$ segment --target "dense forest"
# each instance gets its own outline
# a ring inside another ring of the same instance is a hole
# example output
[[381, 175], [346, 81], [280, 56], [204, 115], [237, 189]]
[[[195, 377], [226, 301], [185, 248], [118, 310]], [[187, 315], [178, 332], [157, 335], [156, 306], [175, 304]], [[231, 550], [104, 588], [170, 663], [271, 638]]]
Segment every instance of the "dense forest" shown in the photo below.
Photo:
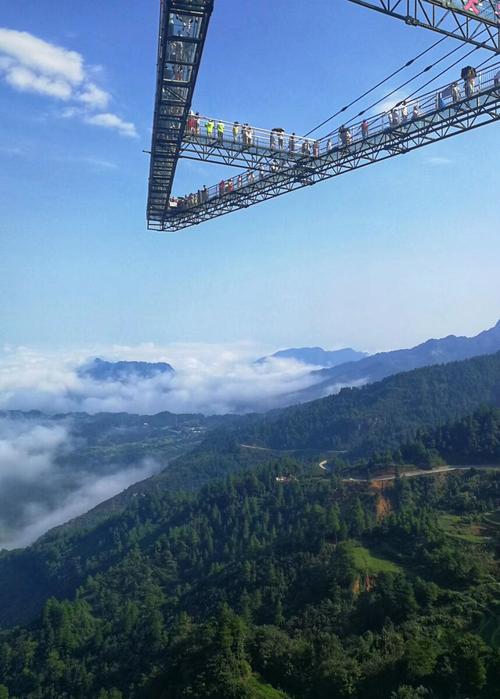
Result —
[[500, 409], [484, 406], [470, 415], [442, 425], [437, 428], [417, 431], [414, 439], [401, 445], [398, 449], [373, 452], [369, 459], [361, 462], [361, 467], [357, 470], [368, 476], [376, 475], [382, 469], [394, 466], [413, 465], [424, 469], [445, 463], [457, 465], [477, 465], [500, 464]]
[[[205, 488], [197, 494], [150, 493], [136, 499], [133, 507], [89, 535], [78, 534], [85, 579], [71, 601], [48, 599], [38, 620], [27, 629], [5, 630], [0, 636], [0, 674], [3, 696], [21, 699], [108, 698], [244, 697], [253, 698], [363, 697], [368, 699], [429, 697], [499, 697], [500, 594], [497, 582], [500, 539], [500, 473], [469, 471], [440, 477], [398, 480], [385, 488], [344, 483], [336, 476], [313, 477], [310, 472], [291, 462], [271, 465]], [[72, 547], [71, 537], [52, 540], [52, 566], [65, 559], [65, 546]]]
[[[446, 460], [480, 466], [500, 463], [500, 417], [499, 402], [500, 354], [441, 367], [420, 370], [295, 409], [273, 413], [266, 437], [274, 444], [284, 427], [283, 442], [330, 444], [338, 425], [343, 425], [351, 451], [341, 456], [343, 468], [372, 470], [394, 464], [396, 476], [392, 481], [355, 482], [333, 461], [329, 471], [285, 455], [270, 459], [269, 452], [241, 447], [242, 434], [263, 440], [263, 418], [251, 416], [211, 433], [202, 444], [170, 466], [164, 473], [132, 488], [120, 507], [97, 519], [89, 517], [49, 533], [28, 549], [0, 554], [0, 699], [171, 699], [211, 697], [221, 699], [500, 699], [500, 470], [479, 468], [419, 477], [400, 477], [408, 463], [425, 468]], [[369, 451], [372, 442], [382, 448]]]

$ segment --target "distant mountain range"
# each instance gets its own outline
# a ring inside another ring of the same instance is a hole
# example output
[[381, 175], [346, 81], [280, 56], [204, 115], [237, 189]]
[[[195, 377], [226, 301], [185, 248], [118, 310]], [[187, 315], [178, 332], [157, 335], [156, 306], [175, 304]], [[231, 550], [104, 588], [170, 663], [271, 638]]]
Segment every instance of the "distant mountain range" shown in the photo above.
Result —
[[351, 348], [345, 348], [331, 351], [318, 347], [304, 347], [302, 348], [292, 348], [278, 351], [271, 355], [258, 359], [255, 363], [263, 363], [270, 359], [291, 359], [305, 364], [327, 368], [334, 367], [344, 363], [357, 361], [369, 355], [367, 353], [357, 351]]
[[471, 338], [451, 335], [441, 339], [431, 339], [413, 348], [378, 353], [356, 360], [312, 372], [319, 379], [317, 383], [289, 397], [289, 402], [302, 403], [335, 393], [339, 387], [379, 381], [394, 374], [428, 366], [466, 359], [500, 351], [500, 320], [494, 327]]
[[175, 373], [174, 368], [169, 364], [165, 362], [157, 362], [153, 363], [141, 361], [122, 361], [112, 362], [103, 360], [99, 358], [95, 358], [79, 368], [77, 373], [81, 376], [91, 378], [97, 381], [112, 381], [125, 382], [135, 379], [147, 379], [152, 378], [160, 374], [171, 374]]

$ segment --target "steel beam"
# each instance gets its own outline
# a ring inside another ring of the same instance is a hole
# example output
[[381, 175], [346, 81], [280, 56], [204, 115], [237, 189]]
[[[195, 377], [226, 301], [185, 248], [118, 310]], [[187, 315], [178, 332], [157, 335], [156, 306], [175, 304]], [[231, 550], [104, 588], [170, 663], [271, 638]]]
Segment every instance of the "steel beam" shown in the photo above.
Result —
[[500, 3], [496, 0], [445, 0], [348, 0], [354, 3], [404, 21], [408, 25], [426, 28], [473, 45], [499, 53], [500, 49]]
[[158, 48], [156, 91], [151, 150], [147, 211], [148, 228], [156, 229], [162, 225], [168, 204], [186, 125], [210, 19], [213, 8], [213, 0], [161, 0]]

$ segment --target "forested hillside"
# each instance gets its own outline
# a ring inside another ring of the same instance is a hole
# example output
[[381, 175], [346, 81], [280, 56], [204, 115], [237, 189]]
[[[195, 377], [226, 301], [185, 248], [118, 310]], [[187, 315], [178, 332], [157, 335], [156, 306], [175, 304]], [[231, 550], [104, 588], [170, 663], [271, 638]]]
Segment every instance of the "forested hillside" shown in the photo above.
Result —
[[451, 463], [455, 465], [467, 464], [465, 465], [500, 464], [500, 409], [485, 406], [474, 412], [474, 414], [429, 430], [418, 430], [414, 440], [402, 444], [399, 449], [374, 452], [368, 460], [368, 473], [373, 473], [379, 466], [399, 464], [410, 464], [421, 467], [428, 468], [440, 462]]
[[430, 339], [410, 349], [402, 349], [378, 353], [354, 362], [349, 362], [333, 368], [319, 370], [313, 373], [321, 380], [316, 384], [297, 393], [297, 400], [303, 402], [335, 392], [337, 385], [355, 385], [358, 381], [369, 382], [379, 381], [394, 374], [428, 366], [466, 359], [482, 355], [497, 353], [500, 349], [500, 320], [495, 326], [472, 337], [456, 336], [452, 335], [441, 339]]
[[400, 443], [414, 437], [418, 429], [436, 426], [471, 413], [483, 404], [500, 407], [500, 352], [464, 361], [424, 368], [396, 375], [374, 384], [358, 388], [344, 388], [339, 394], [271, 414], [238, 429], [237, 434], [240, 441], [280, 449], [295, 449], [312, 448], [345, 451], [354, 456], [366, 455], [377, 449], [398, 447]]
[[[400, 481], [386, 490], [341, 483], [337, 478], [313, 478], [292, 464], [268, 467], [206, 488], [197, 495], [147, 494], [105, 528], [96, 531], [84, 565], [89, 576], [72, 602], [48, 601], [39, 620], [29, 629], [3, 632], [0, 641], [0, 680], [4, 697], [89, 699], [211, 697], [215, 698], [374, 699], [430, 697], [440, 699], [499, 697], [500, 598], [496, 581], [498, 573], [500, 474], [484, 473]], [[53, 542], [52, 561], [56, 567], [67, 542]]]
[[[50, 533], [27, 550], [0, 553], [0, 698], [20, 699], [177, 699], [182, 697], [224, 699], [331, 699], [500, 699], [500, 596], [498, 588], [500, 540], [500, 471], [468, 471], [381, 483], [356, 483], [284, 457], [262, 466], [270, 453], [242, 447], [240, 440], [323, 449], [342, 444], [350, 450], [343, 457], [356, 459], [358, 454], [426, 465], [425, 459], [452, 457], [462, 463], [490, 463], [499, 457], [500, 397], [500, 354], [399, 375], [377, 384], [267, 416], [249, 416], [209, 434], [205, 441], [158, 476], [134, 487], [117, 511], [97, 523], [90, 518]], [[23, 629], [9, 626], [31, 623]]]

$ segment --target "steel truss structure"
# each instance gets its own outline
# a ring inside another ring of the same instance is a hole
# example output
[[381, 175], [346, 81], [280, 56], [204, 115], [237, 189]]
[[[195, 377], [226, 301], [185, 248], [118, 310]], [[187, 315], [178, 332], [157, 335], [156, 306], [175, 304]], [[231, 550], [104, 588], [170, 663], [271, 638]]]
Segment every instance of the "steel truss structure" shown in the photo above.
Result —
[[213, 0], [161, 0], [158, 48], [156, 91], [151, 152], [147, 211], [148, 228], [161, 228], [169, 201], [174, 177], [183, 139], [208, 27], [213, 7]]
[[303, 158], [280, 172], [271, 173], [234, 191], [222, 194], [180, 211], [173, 209], [168, 211], [162, 227], [164, 231], [177, 231], [281, 195], [407, 152], [479, 127], [500, 120], [500, 85], [492, 80], [490, 86], [473, 96], [439, 110], [435, 110], [420, 117], [354, 142], [347, 146], [338, 146], [318, 158]]
[[496, 52], [500, 52], [500, 3], [496, 0], [471, 0], [470, 9], [466, 10], [469, 0], [348, 0], [351, 2], [396, 18], [405, 21], [408, 25], [426, 28], [473, 45]]
[[[499, 120], [500, 116], [500, 75], [499, 66], [464, 82], [463, 93], [457, 82], [407, 102], [398, 102], [390, 112], [365, 119], [363, 123], [340, 129], [321, 140], [313, 141], [279, 129], [265, 130], [248, 128], [251, 135], [239, 125], [240, 133], [236, 133], [236, 124], [210, 119], [210, 125], [191, 112], [191, 104], [213, 6], [215, 0], [161, 0], [156, 90], [147, 209], [148, 229], [160, 231], [177, 231], [281, 195], [407, 152]], [[421, 26], [495, 52], [500, 52], [499, 26], [496, 11], [499, 0], [417, 0], [349, 0], [357, 4], [404, 20], [407, 24]], [[177, 164], [180, 157], [241, 168], [240, 174], [181, 198], [170, 196]], [[477, 5], [478, 13], [464, 10]]]
[[288, 164], [290, 160], [299, 161], [302, 157], [299, 149], [292, 153], [287, 150], [279, 150], [261, 146], [244, 147], [240, 144], [226, 140], [222, 143], [202, 137], [197, 138], [186, 136], [181, 148], [181, 157], [217, 164], [222, 164], [235, 167], [258, 171], [262, 169], [268, 170], [277, 165]]

